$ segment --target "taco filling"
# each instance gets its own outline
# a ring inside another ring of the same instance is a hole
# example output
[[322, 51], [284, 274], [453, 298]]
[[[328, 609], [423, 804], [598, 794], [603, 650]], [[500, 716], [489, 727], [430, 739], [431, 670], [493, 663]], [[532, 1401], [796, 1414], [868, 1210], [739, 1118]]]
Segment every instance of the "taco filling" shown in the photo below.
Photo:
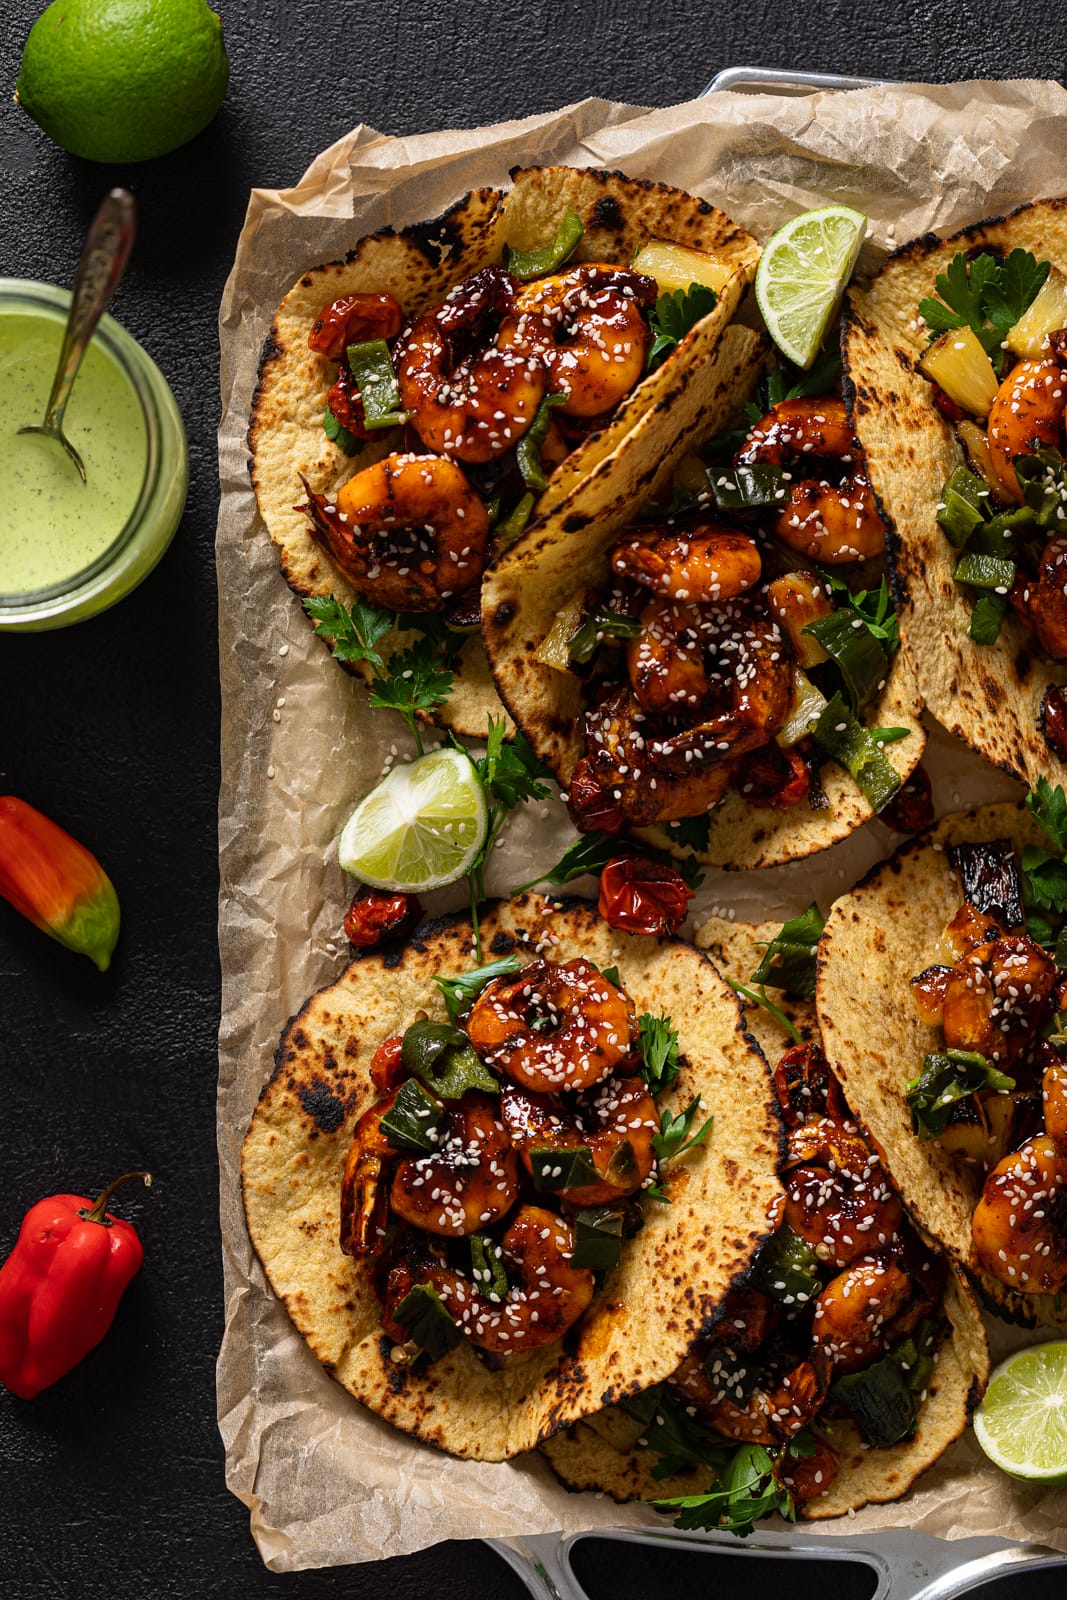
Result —
[[[928, 1054], [906, 1090], [913, 1126], [920, 1140], [938, 1139], [944, 1151], [978, 1167], [987, 1174], [970, 1223], [976, 1262], [1003, 1285], [1021, 1294], [1058, 1295], [1067, 1287], [1067, 1058], [1061, 1013], [1067, 1005], [1067, 943], [1053, 937], [1053, 948], [1045, 948], [1027, 930], [1023, 876], [1013, 843], [1003, 838], [948, 847], [965, 898], [942, 936], [942, 959], [910, 980], [921, 1021], [942, 1028], [942, 1047]], [[1055, 858], [1028, 846], [1031, 874]]]
[[[953, 554], [953, 578], [969, 601], [968, 636], [979, 647], [995, 644], [1006, 617], [1012, 614], [1027, 632], [1033, 650], [1048, 661], [1067, 665], [1067, 469], [1065, 465], [1064, 415], [1067, 408], [1067, 277], [1020, 247], [1005, 254], [959, 252], [936, 281], [940, 298], [924, 298], [917, 309], [933, 340], [917, 368], [931, 382], [936, 409], [954, 426], [968, 463], [955, 468], [943, 486], [936, 521]], [[1067, 760], [1067, 696], [1060, 685], [1050, 683], [1040, 705], [1040, 723], [1049, 750]]]
[[676, 482], [674, 514], [651, 511], [608, 552], [611, 585], [579, 595], [541, 646], [540, 660], [585, 679], [584, 750], [568, 779], [568, 808], [579, 830], [612, 833], [663, 822], [680, 844], [707, 846], [710, 813], [733, 789], [749, 807], [774, 811], [827, 807], [820, 771], [829, 760], [848, 771], [875, 813], [885, 811], [902, 785], [883, 748], [912, 730], [871, 727], [871, 712], [885, 688], [898, 636], [885, 582], [874, 591], [843, 580], [845, 568], [867, 580], [871, 563], [884, 557], [885, 530], [873, 502], [862, 455], [838, 395], [781, 399], [750, 427], [728, 466], [690, 463], [689, 488]]
[[[597, 1284], [594, 1273], [619, 1264], [625, 1240], [642, 1227], [641, 1194], [657, 1184], [668, 1159], [700, 1143], [710, 1131], [710, 1120], [693, 1130], [699, 1100], [684, 1113], [681, 1133], [668, 1116], [662, 1129], [651, 1090], [677, 1072], [677, 1039], [667, 1019], [638, 1018], [634, 1003], [612, 976], [580, 957], [561, 963], [539, 958], [519, 970], [514, 958], [480, 990], [467, 976], [461, 992], [476, 999], [449, 1025], [421, 1019], [380, 1046], [371, 1063], [371, 1077], [383, 1096], [359, 1119], [347, 1159], [341, 1194], [341, 1248], [371, 1262], [385, 1334], [395, 1342], [394, 1360], [437, 1358], [465, 1337], [474, 1348], [500, 1358], [539, 1348], [560, 1339], [590, 1305]], [[648, 1040], [665, 1031], [673, 1043], [672, 1071], [666, 1075]]]

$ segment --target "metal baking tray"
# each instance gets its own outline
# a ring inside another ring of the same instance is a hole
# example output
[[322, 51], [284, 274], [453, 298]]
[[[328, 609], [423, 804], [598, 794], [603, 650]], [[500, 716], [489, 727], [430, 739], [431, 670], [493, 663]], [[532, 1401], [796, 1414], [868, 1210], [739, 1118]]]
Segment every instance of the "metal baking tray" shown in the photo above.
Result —
[[[778, 1583], [785, 1593], [838, 1593], [847, 1572], [859, 1579], [869, 1600], [943, 1600], [984, 1591], [1007, 1600], [1047, 1600], [1067, 1593], [1067, 1558], [1048, 1548], [993, 1538], [946, 1541], [909, 1529], [806, 1541], [801, 1534], [766, 1533], [743, 1543], [730, 1533], [695, 1533], [666, 1528], [660, 1530], [608, 1529], [586, 1534], [549, 1534], [486, 1542], [520, 1577], [535, 1600], [590, 1600], [572, 1563], [583, 1544], [602, 1540], [667, 1551], [703, 1552], [712, 1563], [707, 1575], [721, 1598], [751, 1590], [752, 1581]], [[824, 90], [840, 91], [887, 83], [887, 79], [739, 66], [723, 69], [712, 78], [699, 97], [724, 91], [801, 96]], [[794, 1582], [783, 1576], [783, 1562], [795, 1567]], [[761, 1563], [764, 1571], [752, 1570], [751, 1562]], [[739, 1557], [745, 1557], [743, 1572], [739, 1571]]]

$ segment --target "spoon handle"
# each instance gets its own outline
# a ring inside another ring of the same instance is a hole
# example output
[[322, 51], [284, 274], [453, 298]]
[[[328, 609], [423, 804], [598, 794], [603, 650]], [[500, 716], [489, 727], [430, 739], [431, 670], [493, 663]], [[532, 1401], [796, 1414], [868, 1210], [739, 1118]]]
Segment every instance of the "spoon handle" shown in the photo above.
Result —
[[89, 229], [77, 274], [59, 362], [49, 398], [44, 421], [45, 431], [59, 432], [69, 396], [85, 350], [120, 281], [133, 242], [136, 229], [136, 208], [132, 193], [116, 187], [103, 200]]

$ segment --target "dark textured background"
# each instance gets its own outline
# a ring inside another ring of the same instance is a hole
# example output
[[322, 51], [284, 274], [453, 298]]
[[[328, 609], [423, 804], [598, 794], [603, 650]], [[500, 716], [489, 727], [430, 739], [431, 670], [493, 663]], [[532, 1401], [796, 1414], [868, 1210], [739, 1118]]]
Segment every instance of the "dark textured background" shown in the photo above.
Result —
[[[125, 932], [107, 977], [50, 943], [0, 903], [0, 1258], [12, 1245], [23, 1211], [44, 1193], [95, 1190], [117, 1172], [145, 1164], [158, 1175], [152, 1196], [126, 1190], [121, 1208], [142, 1230], [148, 1265], [126, 1295], [110, 1337], [68, 1379], [29, 1404], [0, 1391], [0, 1591], [10, 1600], [41, 1596], [242, 1597], [519, 1596], [519, 1585], [483, 1545], [455, 1545], [384, 1565], [275, 1578], [261, 1567], [241, 1504], [227, 1494], [214, 1412], [214, 1363], [222, 1324], [214, 1116], [219, 981], [215, 935], [218, 691], [213, 543], [216, 507], [217, 307], [251, 185], [291, 185], [316, 153], [361, 120], [395, 134], [486, 122], [551, 108], [591, 94], [656, 105], [690, 98], [723, 66], [742, 63], [910, 78], [1059, 76], [1063, 57], [1048, 55], [1050, 13], [1023, 1], [862, 5], [768, 0], [715, 9], [685, 0], [486, 0], [310, 4], [310, 0], [219, 0], [232, 66], [231, 87], [219, 119], [187, 148], [146, 166], [108, 169], [65, 156], [9, 103], [22, 45], [40, 0], [0, 0], [0, 273], [70, 283], [85, 226], [106, 187], [121, 180], [137, 193], [141, 235], [113, 311], [159, 362], [178, 398], [189, 434], [191, 481], [187, 513], [170, 552], [143, 587], [111, 613], [67, 631], [0, 639], [0, 785], [50, 812], [104, 859], [122, 896]], [[657, 1556], [655, 1567], [609, 1560], [601, 1569], [614, 1600], [694, 1590]]]

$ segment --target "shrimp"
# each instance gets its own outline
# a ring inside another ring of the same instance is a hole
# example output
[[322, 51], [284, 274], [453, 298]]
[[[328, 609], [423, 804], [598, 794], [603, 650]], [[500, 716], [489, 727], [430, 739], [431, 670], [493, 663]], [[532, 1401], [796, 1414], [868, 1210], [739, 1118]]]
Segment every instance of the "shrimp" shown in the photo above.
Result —
[[650, 712], [673, 713], [698, 706], [708, 698], [712, 687], [705, 660], [705, 644], [710, 645], [715, 633], [714, 621], [707, 609], [689, 600], [658, 598], [649, 602], [640, 615], [641, 633], [627, 643], [626, 654], [628, 673], [633, 691], [643, 709]]
[[704, 1364], [689, 1356], [670, 1381], [688, 1404], [692, 1404], [716, 1431], [730, 1439], [774, 1447], [794, 1437], [816, 1417], [827, 1396], [832, 1366], [828, 1352], [817, 1346], [775, 1384], [757, 1387], [742, 1399], [744, 1371], [739, 1372], [736, 1361], [722, 1358], [713, 1350]]
[[789, 1132], [782, 1180], [787, 1194], [784, 1223], [814, 1248], [817, 1258], [843, 1269], [862, 1256], [887, 1245], [900, 1228], [903, 1218], [902, 1204], [889, 1185], [880, 1161], [856, 1130], [849, 1125], [823, 1116], [810, 1118]]
[[1026, 934], [1008, 934], [968, 951], [945, 978], [941, 1016], [946, 1048], [981, 1052], [1003, 1070], [1019, 1059], [1031, 1045], [1050, 1012], [1058, 971], [1052, 958]]
[[469, 1091], [460, 1102], [450, 1105], [436, 1132], [435, 1149], [429, 1154], [406, 1157], [398, 1163], [388, 1196], [392, 1212], [413, 1226], [438, 1235], [455, 1237], [472, 1234], [504, 1217], [520, 1193], [518, 1159], [510, 1145], [495, 1101], [488, 1095]]
[[815, 1302], [812, 1332], [816, 1347], [825, 1349], [838, 1372], [850, 1372], [869, 1364], [885, 1345], [885, 1329], [907, 1305], [912, 1293], [911, 1279], [896, 1262], [865, 1255], [836, 1276], [822, 1289]]
[[678, 601], [714, 602], [741, 594], [759, 581], [762, 568], [760, 554], [752, 537], [707, 520], [682, 529], [669, 525], [644, 528], [624, 539], [612, 552], [611, 565], [614, 572]]
[[[647, 740], [648, 763], [660, 772], [680, 776], [714, 767], [767, 743], [785, 723], [792, 701], [791, 671], [782, 636], [773, 620], [742, 601], [731, 601], [703, 614], [700, 626], [701, 644], [710, 654], [708, 677], [714, 714], [681, 731]], [[670, 645], [661, 631], [666, 661]], [[651, 665], [645, 679], [652, 676]]]
[[1009, 503], [1021, 504], [1023, 498], [1014, 464], [1015, 456], [1032, 454], [1041, 447], [1058, 447], [1062, 441], [1064, 413], [1067, 406], [1067, 371], [1055, 360], [1023, 359], [1016, 364], [1000, 385], [988, 415], [987, 428], [990, 461], [997, 480], [996, 486]]
[[471, 464], [484, 464], [506, 454], [529, 428], [546, 391], [546, 367], [536, 351], [514, 344], [504, 347], [490, 334], [493, 317], [510, 311], [515, 299], [516, 281], [500, 268], [486, 268], [457, 284], [443, 303], [421, 314], [403, 334], [394, 351], [400, 401], [421, 441], [430, 449]]
[[490, 526], [486, 509], [456, 465], [441, 456], [392, 455], [354, 475], [338, 491], [333, 501], [311, 491], [305, 479], [309, 503], [297, 508], [309, 514], [312, 536], [363, 599], [388, 609], [419, 612], [440, 611], [451, 597], [471, 588], [482, 575]]
[[622, 1066], [631, 1055], [639, 1031], [633, 1001], [590, 962], [580, 957], [561, 964], [538, 958], [514, 976], [497, 979], [483, 989], [474, 1004], [466, 1026], [471, 1043], [486, 1062], [524, 1088], [534, 1092], [588, 1089]]
[[561, 1200], [575, 1207], [588, 1207], [610, 1202], [639, 1190], [652, 1173], [656, 1160], [652, 1142], [660, 1127], [654, 1103], [640, 1077], [608, 1077], [567, 1105], [557, 1096], [537, 1094], [507, 1083], [502, 1090], [501, 1112], [511, 1142], [527, 1171], [533, 1175], [533, 1150], [568, 1152], [587, 1149], [599, 1180], [553, 1191]]
[[774, 512], [771, 526], [775, 535], [792, 550], [831, 566], [870, 558], [884, 553], [885, 528], [875, 504], [861, 448], [849, 424], [843, 400], [833, 397], [781, 401], [754, 426], [734, 460], [736, 465], [770, 464], [784, 466], [807, 458], [832, 459], [848, 472], [837, 486], [823, 478], [812, 476], [791, 483], [787, 502]]
[[654, 280], [629, 270], [592, 262], [532, 282], [516, 295], [512, 314], [501, 327], [498, 342], [502, 350], [532, 351], [547, 368], [552, 391], [566, 396], [559, 410], [565, 414], [582, 418], [600, 416], [614, 408], [643, 377], [651, 332], [644, 313], [653, 308], [658, 294]]
[[502, 1296], [483, 1289], [446, 1260], [440, 1248], [409, 1240], [388, 1272], [384, 1285], [382, 1329], [401, 1345], [408, 1340], [408, 1329], [394, 1320], [394, 1312], [413, 1287], [426, 1283], [436, 1291], [448, 1312], [473, 1345], [502, 1356], [536, 1349], [559, 1339], [583, 1314], [593, 1297], [596, 1282], [592, 1270], [572, 1267], [570, 1260], [574, 1247], [574, 1231], [563, 1217], [540, 1207], [523, 1205], [501, 1239], [502, 1260], [510, 1282]]
[[344, 1253], [359, 1258], [373, 1255], [381, 1248], [388, 1222], [388, 1176], [400, 1154], [381, 1129], [381, 1119], [392, 1107], [396, 1094], [396, 1089], [386, 1099], [371, 1107], [358, 1121], [349, 1150], [342, 1181], [340, 1209], [340, 1247]]
[[706, 813], [721, 800], [733, 776], [735, 761], [668, 779], [651, 768], [645, 745], [652, 732], [647, 717], [636, 697], [623, 685], [585, 713], [586, 753], [576, 764], [569, 781], [567, 799], [569, 813], [580, 831], [598, 829], [607, 833]]
[[1048, 1133], [1034, 1136], [1004, 1158], [988, 1173], [981, 1197], [972, 1216], [972, 1235], [978, 1262], [997, 1279], [1021, 1293], [1060, 1294], [1067, 1286], [1067, 1148]]
[[1010, 596], [1011, 604], [1021, 618], [1035, 633], [1042, 647], [1052, 660], [1067, 663], [1067, 543], [1067, 536], [1057, 534], [1048, 540], [1043, 549], [1036, 581], [1023, 572], [1018, 575]]

